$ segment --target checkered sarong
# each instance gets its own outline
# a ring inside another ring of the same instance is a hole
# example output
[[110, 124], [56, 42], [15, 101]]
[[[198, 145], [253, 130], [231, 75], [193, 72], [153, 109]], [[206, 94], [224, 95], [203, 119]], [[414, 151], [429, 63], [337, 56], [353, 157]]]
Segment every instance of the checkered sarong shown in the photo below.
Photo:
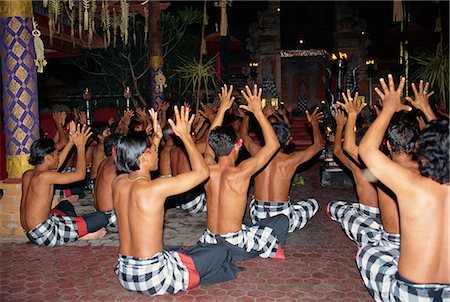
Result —
[[399, 276], [398, 271], [399, 247], [392, 245], [382, 246], [378, 245], [369, 244], [364, 246], [358, 251], [357, 258], [357, 264], [364, 282], [369, 291], [376, 301], [404, 301], [413, 302], [450, 301], [450, 286], [443, 284], [415, 284], [410, 282]]
[[27, 232], [27, 236], [32, 243], [42, 246], [47, 246], [51, 247], [56, 246], [60, 246], [70, 242], [75, 242], [78, 238], [87, 234], [87, 230], [86, 225], [82, 217], [74, 217], [66, 216], [60, 211], [52, 211], [48, 219], [31, 230]]
[[[66, 185], [57, 185], [55, 189], [54, 196], [55, 197], [58, 199], [70, 196], [66, 191], [70, 192], [70, 188]], [[61, 173], [64, 173], [75, 172], [75, 167], [67, 167], [62, 170]]]
[[327, 206], [327, 211], [332, 220], [338, 221], [346, 234], [350, 239], [360, 246], [363, 246], [369, 243], [377, 244], [381, 245], [388, 244], [400, 245], [400, 234], [390, 234], [385, 232], [381, 222], [380, 212], [379, 209], [358, 203], [354, 203], [342, 201], [331, 201]]
[[111, 211], [105, 211], [104, 213], [107, 217], [108, 218], [108, 222], [107, 226], [110, 227], [118, 227], [117, 221], [117, 217], [115, 211], [113, 210], [109, 210]]
[[149, 258], [138, 258], [129, 256], [119, 255], [118, 262], [115, 272], [119, 277], [119, 281], [124, 288], [133, 291], [152, 296], [156, 295], [173, 294], [181, 291], [185, 291], [199, 283], [190, 285], [189, 274], [189, 269], [182, 260], [187, 256], [177, 252], [164, 250]]
[[282, 214], [289, 218], [289, 232], [293, 232], [297, 229], [302, 229], [307, 223], [317, 212], [319, 207], [317, 201], [314, 199], [309, 199], [292, 204], [290, 200], [287, 202], [278, 202], [256, 201], [253, 195], [250, 202], [250, 217], [253, 223], [254, 224], [268, 217], [273, 217], [277, 215]]
[[190, 213], [195, 213], [206, 212], [207, 210], [206, 194], [205, 193], [201, 193], [196, 197], [192, 200], [181, 204], [176, 207], [177, 208], [181, 209]]
[[277, 251], [281, 248], [276, 237], [272, 235], [272, 228], [265, 226], [253, 226], [249, 227], [243, 224], [240, 231], [223, 235], [214, 234], [207, 228], [198, 241], [202, 243], [214, 244], [218, 243], [216, 236], [220, 236], [227, 242], [244, 250], [248, 253], [254, 251], [260, 252], [259, 256], [262, 258], [276, 258]]

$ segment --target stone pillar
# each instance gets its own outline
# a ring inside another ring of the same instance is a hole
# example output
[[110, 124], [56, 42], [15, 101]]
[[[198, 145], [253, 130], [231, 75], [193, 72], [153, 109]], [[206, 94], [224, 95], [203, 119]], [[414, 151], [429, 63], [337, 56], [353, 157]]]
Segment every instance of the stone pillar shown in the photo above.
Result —
[[4, 123], [5, 128], [7, 174], [9, 178], [21, 178], [22, 174], [31, 167], [28, 163], [31, 144], [39, 137], [39, 121], [36, 67], [34, 63], [35, 53], [32, 32], [32, 0], [1, 0], [0, 5], [0, 53], [2, 70]]

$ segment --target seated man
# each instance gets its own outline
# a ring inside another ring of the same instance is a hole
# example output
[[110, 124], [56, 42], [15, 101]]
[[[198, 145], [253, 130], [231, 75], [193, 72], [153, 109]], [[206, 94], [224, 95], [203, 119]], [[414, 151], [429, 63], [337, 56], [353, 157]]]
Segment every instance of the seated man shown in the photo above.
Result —
[[[247, 194], [251, 176], [264, 167], [280, 146], [272, 127], [262, 112], [261, 103], [261, 96], [262, 90], [255, 85], [253, 94], [246, 85], [246, 92], [240, 91], [249, 104], [239, 106], [254, 114], [261, 127], [264, 138], [265, 144], [254, 156], [241, 162], [238, 166], [234, 166], [243, 141], [238, 140], [233, 128], [221, 126], [225, 114], [231, 107], [234, 100], [231, 96], [232, 86], [228, 92], [226, 85], [220, 95], [220, 105], [217, 115], [212, 124], [208, 139], [208, 144], [205, 154], [205, 159], [209, 165], [210, 171], [210, 179], [205, 185], [207, 200], [207, 229], [198, 241], [205, 243], [218, 244], [231, 248], [233, 252], [233, 261], [243, 260], [259, 256], [265, 258], [272, 258], [285, 259], [280, 245], [285, 243], [289, 222], [286, 216], [280, 215], [260, 221], [258, 225], [248, 227], [242, 223], [247, 202]], [[214, 162], [217, 155], [218, 163]]]
[[158, 147], [162, 136], [162, 132], [155, 112], [151, 109], [151, 115], [153, 122], [154, 135], [152, 141], [148, 141], [146, 134], [133, 132], [121, 138], [117, 144], [116, 163], [118, 171], [123, 173], [116, 178], [113, 183], [113, 201], [118, 221], [119, 233], [119, 262], [116, 269], [121, 285], [128, 290], [139, 292], [145, 295], [160, 295], [185, 291], [199, 284], [211, 284], [234, 279], [237, 269], [231, 262], [231, 255], [229, 250], [211, 245], [197, 246], [183, 252], [177, 252], [163, 247], [164, 204], [167, 197], [175, 194], [179, 194], [190, 189], [204, 181], [209, 175], [209, 170], [190, 135], [192, 121], [189, 117], [189, 111], [182, 107], [180, 113], [175, 106], [176, 125], [172, 120], [168, 121], [176, 135], [180, 137], [186, 147], [193, 170], [170, 178], [163, 178], [151, 179], [150, 172], [158, 169]]
[[[298, 151], [288, 154], [284, 153], [283, 148], [290, 139], [290, 130], [288, 126], [285, 122], [277, 122], [272, 124], [279, 142], [282, 147], [270, 161], [268, 165], [255, 177], [254, 188], [254, 193], [250, 205], [250, 216], [254, 224], [268, 217], [272, 217], [282, 213], [289, 218], [289, 232], [303, 228], [306, 224], [316, 213], [318, 209], [318, 202], [314, 199], [309, 199], [302, 201], [291, 203], [289, 194], [291, 186], [291, 180], [295, 173], [299, 165], [309, 160], [321, 150], [323, 145], [322, 138], [319, 128], [319, 123], [322, 117], [322, 113], [318, 113], [316, 108], [311, 116], [306, 110], [307, 119], [312, 124], [314, 141], [313, 145], [304, 150]], [[249, 117], [245, 116], [241, 132], [245, 147], [250, 153], [253, 157], [262, 147], [253, 142], [248, 133], [248, 129]]]
[[[69, 141], [59, 155], [52, 139], [39, 139], [32, 144], [29, 162], [36, 167], [24, 173], [22, 177], [22, 196], [20, 210], [21, 224], [27, 236], [32, 243], [43, 246], [58, 246], [81, 239], [89, 240], [103, 237], [106, 233], [104, 227], [107, 223], [107, 216], [102, 213], [87, 214], [81, 217], [77, 216], [73, 205], [67, 200], [61, 202], [51, 211], [51, 206], [53, 194], [53, 185], [58, 184], [69, 184], [84, 179], [86, 173], [85, 144], [92, 132], [84, 126], [80, 131], [80, 124], [75, 130], [75, 124], [71, 122]], [[66, 158], [68, 153], [75, 143], [77, 151], [76, 171], [67, 173], [60, 173], [56, 171]]]
[[371, 126], [361, 142], [359, 150], [360, 156], [373, 175], [396, 194], [400, 215], [401, 238], [400, 247], [367, 243], [359, 250], [357, 256], [357, 264], [366, 285], [376, 301], [450, 301], [450, 219], [448, 214], [450, 210], [449, 171], [449, 120], [431, 122], [419, 137], [418, 144], [419, 174], [394, 162], [378, 149], [394, 112], [412, 109], [401, 102], [401, 96], [406, 78], [401, 79], [398, 89], [395, 89], [393, 78], [389, 75], [389, 87], [382, 78], [380, 81], [383, 92], [376, 87], [375, 90], [382, 100], [383, 109]]
[[93, 137], [94, 137], [95, 144], [92, 148], [92, 158], [90, 170], [90, 176], [89, 174], [90, 181], [89, 185], [93, 190], [97, 176], [98, 170], [100, 163], [108, 156], [105, 154], [104, 143], [105, 139], [111, 134], [108, 124], [105, 122], [97, 122], [99, 123], [94, 123], [93, 127], [94, 133]]
[[113, 133], [104, 139], [104, 152], [107, 157], [100, 163], [97, 171], [96, 184], [94, 188], [94, 206], [97, 211], [105, 213], [108, 218], [108, 226], [113, 227], [117, 227], [117, 220], [113, 205], [112, 186], [113, 181], [117, 176], [115, 158], [116, 153], [115, 151], [117, 143], [121, 135]]

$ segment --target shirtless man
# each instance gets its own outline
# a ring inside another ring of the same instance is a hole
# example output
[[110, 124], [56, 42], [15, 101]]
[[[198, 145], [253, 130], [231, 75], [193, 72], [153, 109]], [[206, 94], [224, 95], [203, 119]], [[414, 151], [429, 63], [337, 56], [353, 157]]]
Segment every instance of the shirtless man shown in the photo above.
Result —
[[[306, 224], [316, 213], [318, 209], [318, 202], [314, 199], [309, 199], [302, 201], [291, 203], [289, 194], [291, 186], [291, 181], [299, 165], [309, 160], [322, 150], [323, 145], [322, 138], [319, 127], [323, 114], [318, 112], [316, 108], [311, 116], [307, 110], [306, 114], [308, 121], [312, 124], [314, 142], [311, 146], [304, 150], [298, 151], [288, 154], [283, 152], [283, 148], [290, 139], [290, 130], [288, 126], [285, 122], [277, 122], [272, 124], [281, 147], [265, 168], [255, 177], [254, 188], [254, 194], [250, 203], [250, 216], [254, 224], [268, 217], [272, 217], [281, 214], [286, 215], [289, 219], [289, 233], [298, 229], [302, 229]], [[248, 127], [249, 119], [246, 115], [241, 131], [245, 146], [253, 157], [262, 148], [252, 140], [248, 134]]]
[[113, 181], [117, 176], [115, 158], [116, 153], [115, 151], [117, 143], [120, 137], [120, 134], [112, 134], [104, 139], [104, 152], [107, 157], [101, 162], [99, 166], [96, 180], [96, 184], [94, 188], [94, 206], [97, 211], [105, 213], [108, 218], [108, 226], [113, 227], [117, 227], [117, 220], [113, 205], [112, 186]]
[[172, 177], [171, 160], [171, 150], [175, 147], [174, 142], [172, 137], [173, 133], [172, 129], [169, 125], [165, 125], [167, 126], [163, 128], [163, 138], [165, 142], [165, 143], [160, 153], [160, 162], [159, 167], [160, 177], [163, 178], [167, 178]]
[[[225, 114], [232, 106], [234, 100], [232, 96], [232, 85], [229, 90], [224, 86], [220, 95], [220, 106], [216, 117], [211, 125], [205, 157], [210, 169], [210, 179], [205, 185], [207, 200], [207, 229], [200, 238], [199, 242], [215, 244], [231, 248], [233, 252], [233, 261], [243, 260], [256, 257], [284, 259], [284, 254], [280, 245], [285, 243], [289, 223], [286, 216], [280, 215], [260, 221], [258, 225], [248, 227], [242, 223], [247, 202], [247, 194], [251, 176], [264, 167], [280, 147], [273, 128], [264, 115], [261, 106], [261, 98], [262, 90], [255, 85], [253, 93], [247, 85], [244, 91], [240, 91], [248, 104], [239, 106], [245, 110], [253, 113], [261, 128], [264, 137], [265, 145], [252, 157], [235, 166], [235, 162], [238, 157], [242, 141], [238, 139], [234, 130], [231, 126], [221, 126]], [[215, 157], [219, 158], [217, 163]]]
[[97, 177], [97, 173], [100, 163], [108, 156], [105, 154], [104, 143], [105, 140], [111, 133], [107, 123], [98, 123], [94, 129], [95, 134], [97, 138], [95, 146], [93, 146], [92, 159], [90, 173], [90, 179], [94, 185]]
[[158, 167], [158, 147], [162, 136], [162, 132], [155, 112], [151, 109], [151, 115], [153, 122], [154, 135], [152, 141], [148, 141], [146, 135], [142, 133], [132, 133], [121, 138], [117, 144], [116, 163], [118, 171], [123, 173], [116, 178], [113, 183], [113, 200], [119, 227], [119, 262], [116, 270], [121, 284], [126, 289], [139, 292], [145, 295], [160, 295], [185, 291], [199, 284], [210, 284], [234, 279], [237, 268], [231, 264], [231, 255], [229, 250], [211, 245], [207, 246], [196, 246], [183, 252], [177, 252], [166, 249], [163, 244], [164, 203], [167, 197], [175, 194], [179, 194], [190, 189], [204, 181], [209, 175], [209, 170], [200, 153], [196, 148], [190, 134], [190, 130], [193, 118], [189, 118], [189, 111], [182, 106], [180, 112], [175, 108], [176, 125], [172, 120], [168, 121], [174, 132], [185, 144], [192, 166], [192, 171], [169, 178], [150, 179], [150, 171], [155, 171]]
[[[83, 126], [80, 130], [80, 124], [75, 130], [75, 125], [72, 121], [70, 129], [69, 141], [59, 155], [52, 139], [39, 139], [32, 144], [29, 162], [36, 167], [24, 173], [22, 177], [22, 196], [20, 210], [21, 224], [27, 236], [32, 243], [43, 246], [58, 246], [81, 239], [89, 240], [103, 237], [106, 233], [104, 227], [107, 223], [106, 215], [102, 213], [87, 214], [81, 217], [76, 215], [74, 206], [67, 200], [61, 202], [52, 210], [51, 205], [53, 194], [53, 185], [58, 184], [68, 184], [84, 179], [86, 171], [85, 144], [91, 134], [90, 129]], [[57, 172], [58, 167], [62, 164], [73, 145], [76, 146], [78, 159], [75, 172], [63, 173]]]
[[402, 236], [400, 246], [383, 246], [369, 243], [358, 250], [357, 261], [363, 280], [376, 301], [446, 301], [450, 299], [450, 221], [448, 213], [450, 209], [449, 170], [449, 127], [448, 120], [431, 122], [419, 137], [418, 144], [418, 154], [420, 175], [394, 162], [378, 149], [394, 112], [412, 109], [401, 102], [401, 95], [405, 82], [405, 78], [401, 79], [397, 90], [390, 74], [387, 86], [384, 80], [380, 79], [382, 90], [375, 88], [383, 103], [383, 109], [371, 126], [361, 142], [359, 149], [360, 156], [373, 175], [396, 194], [400, 213], [400, 224]]
[[[359, 95], [357, 91], [353, 97], [348, 89], [347, 92], [342, 94], [343, 102], [337, 102], [347, 112], [347, 119], [345, 113], [338, 109], [333, 112], [337, 127], [333, 145], [333, 153], [342, 165], [344, 165], [352, 174], [355, 184], [358, 202], [350, 202], [338, 200], [334, 200], [328, 203], [325, 209], [327, 216], [332, 220], [340, 223], [344, 231], [350, 239], [359, 245], [361, 245], [369, 240], [375, 240], [373, 237], [383, 234], [381, 220], [377, 190], [376, 185], [371, 183], [373, 178], [360, 161], [358, 154], [358, 148], [355, 130], [357, 118], [366, 105], [365, 103], [357, 105], [355, 101]], [[345, 128], [345, 136], [344, 143], [342, 143], [342, 137]], [[397, 217], [399, 213], [395, 212], [389, 214]], [[375, 226], [381, 232], [374, 232]], [[369, 229], [371, 232], [364, 232]]]

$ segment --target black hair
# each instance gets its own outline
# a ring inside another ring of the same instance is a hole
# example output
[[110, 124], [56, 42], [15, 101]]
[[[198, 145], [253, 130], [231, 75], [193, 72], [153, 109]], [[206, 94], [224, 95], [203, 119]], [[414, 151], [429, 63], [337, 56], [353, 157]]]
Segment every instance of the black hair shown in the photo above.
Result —
[[106, 156], [108, 157], [112, 155], [112, 151], [113, 147], [117, 145], [118, 142], [122, 135], [115, 133], [112, 134], [105, 138], [104, 143], [104, 151]]
[[214, 152], [216, 156], [225, 156], [229, 154], [232, 150], [238, 139], [236, 134], [233, 128], [229, 126], [221, 126], [217, 127], [211, 131], [208, 137], [208, 143]]
[[419, 134], [418, 130], [414, 126], [409, 123], [399, 123], [390, 126], [387, 131], [387, 139], [391, 147], [393, 153], [404, 153], [408, 155], [413, 155]]
[[284, 146], [289, 139], [291, 135], [290, 129], [288, 125], [284, 122], [275, 122], [277, 123], [272, 123], [272, 126], [274, 130], [278, 140], [280, 144], [280, 146]]
[[99, 140], [98, 136], [102, 134], [104, 131], [104, 130], [108, 128], [109, 126], [107, 122], [96, 122], [92, 124], [93, 139], [98, 142]]
[[35, 141], [34, 141], [31, 147], [30, 151], [29, 164], [34, 165], [40, 164], [44, 161], [44, 157], [49, 154], [50, 154], [56, 150], [54, 141], [51, 139], [45, 138], [41, 138]]
[[117, 143], [116, 148], [116, 155], [115, 159], [117, 171], [122, 172], [130, 173], [134, 171], [139, 170], [139, 161], [140, 157], [144, 152], [149, 145], [145, 132], [142, 131], [138, 132], [132, 132], [125, 136], [120, 137]]
[[166, 141], [170, 139], [173, 133], [173, 129], [172, 128], [168, 123], [163, 129], [162, 131], [164, 140]]
[[428, 177], [441, 184], [449, 184], [449, 121], [447, 120], [436, 120], [430, 122], [419, 137], [418, 142], [419, 170], [422, 176]]

